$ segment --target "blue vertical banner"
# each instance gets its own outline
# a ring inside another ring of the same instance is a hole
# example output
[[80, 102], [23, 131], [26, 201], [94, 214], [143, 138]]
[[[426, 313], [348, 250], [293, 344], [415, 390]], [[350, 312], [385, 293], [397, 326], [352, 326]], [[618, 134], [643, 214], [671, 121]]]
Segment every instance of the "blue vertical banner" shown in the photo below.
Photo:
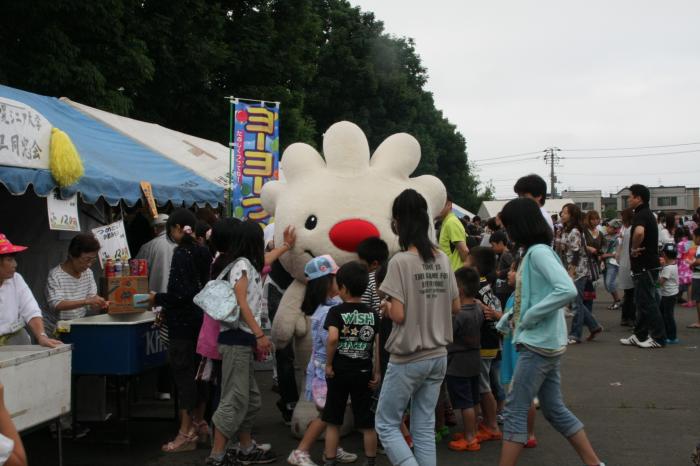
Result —
[[277, 179], [279, 167], [279, 102], [250, 101], [239, 99], [231, 99], [233, 121], [231, 138], [232, 156], [232, 176], [231, 209], [234, 216], [242, 219], [246, 218], [266, 225], [270, 220], [270, 215], [262, 209], [260, 196], [264, 183], [271, 179]]

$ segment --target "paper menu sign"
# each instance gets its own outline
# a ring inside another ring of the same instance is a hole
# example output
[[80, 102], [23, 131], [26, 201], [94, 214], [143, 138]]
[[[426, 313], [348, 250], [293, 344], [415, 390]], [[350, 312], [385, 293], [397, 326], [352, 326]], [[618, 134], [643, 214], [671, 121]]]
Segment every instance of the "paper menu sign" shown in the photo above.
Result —
[[146, 181], [141, 181], [140, 184], [143, 193], [147, 201], [148, 208], [150, 213], [153, 218], [157, 217], [158, 212], [155, 200], [153, 194], [151, 183]]
[[101, 264], [104, 268], [104, 263], [108, 257], [112, 259], [121, 261], [124, 258], [129, 259], [131, 258], [126, 236], [124, 224], [122, 220], [116, 222], [105, 226], [94, 228], [92, 231], [101, 246], [98, 256]]
[[44, 116], [26, 104], [0, 96], [0, 165], [28, 168], [49, 169], [49, 155], [52, 125]]
[[57, 190], [53, 190], [47, 198], [47, 209], [50, 230], [71, 231], [80, 232], [77, 193], [70, 198], [65, 200], [60, 198]]

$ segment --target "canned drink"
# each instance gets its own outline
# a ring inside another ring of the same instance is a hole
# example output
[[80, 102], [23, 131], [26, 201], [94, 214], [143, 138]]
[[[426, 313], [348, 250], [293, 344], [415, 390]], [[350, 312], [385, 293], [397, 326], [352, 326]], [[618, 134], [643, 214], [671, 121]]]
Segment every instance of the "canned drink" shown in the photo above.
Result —
[[148, 274], [148, 263], [146, 259], [141, 259], [137, 261], [139, 262], [138, 273], [139, 276], [147, 276]]
[[104, 265], [105, 269], [105, 277], [110, 278], [114, 277], [115, 272], [114, 269], [114, 264], [111, 258], [107, 258]]

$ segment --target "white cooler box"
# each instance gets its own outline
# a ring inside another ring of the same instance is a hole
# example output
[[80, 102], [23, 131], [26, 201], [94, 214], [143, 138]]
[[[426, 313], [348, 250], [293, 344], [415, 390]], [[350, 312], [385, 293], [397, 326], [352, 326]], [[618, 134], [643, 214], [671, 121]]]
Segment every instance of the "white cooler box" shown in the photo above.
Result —
[[0, 347], [0, 381], [4, 386], [5, 404], [16, 427], [20, 431], [30, 428], [70, 412], [71, 406], [71, 345], [65, 345], [53, 349], [32, 345], [8, 346]]

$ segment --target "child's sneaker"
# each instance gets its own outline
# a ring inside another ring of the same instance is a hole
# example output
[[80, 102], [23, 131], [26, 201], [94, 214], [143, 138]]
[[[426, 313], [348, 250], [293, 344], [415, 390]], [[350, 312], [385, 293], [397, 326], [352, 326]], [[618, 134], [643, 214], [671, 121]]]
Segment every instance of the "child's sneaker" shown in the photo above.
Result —
[[[336, 451], [336, 462], [345, 464], [349, 463], [353, 463], [357, 461], [359, 455], [349, 452], [348, 452], [343, 449], [338, 447]], [[323, 461], [326, 462], [325, 452], [323, 455]]]
[[479, 442], [502, 440], [502, 434], [500, 431], [496, 432], [492, 431], [482, 424], [480, 426], [476, 437]]
[[672, 344], [679, 344], [680, 342], [681, 341], [677, 338], [673, 339], [666, 339], [666, 343], [667, 345]]
[[286, 461], [291, 465], [298, 466], [319, 466], [312, 461], [309, 453], [301, 450], [296, 449], [291, 452]]
[[277, 460], [276, 454], [270, 450], [265, 450], [255, 444], [253, 444], [252, 448], [247, 452], [239, 448], [236, 458], [237, 461], [244, 465], [255, 464], [266, 464], [274, 462]]
[[462, 439], [450, 441], [448, 445], [448, 448], [454, 451], [480, 451], [480, 446], [479, 441], [475, 438], [470, 441], [465, 440], [467, 439], [462, 438]]

